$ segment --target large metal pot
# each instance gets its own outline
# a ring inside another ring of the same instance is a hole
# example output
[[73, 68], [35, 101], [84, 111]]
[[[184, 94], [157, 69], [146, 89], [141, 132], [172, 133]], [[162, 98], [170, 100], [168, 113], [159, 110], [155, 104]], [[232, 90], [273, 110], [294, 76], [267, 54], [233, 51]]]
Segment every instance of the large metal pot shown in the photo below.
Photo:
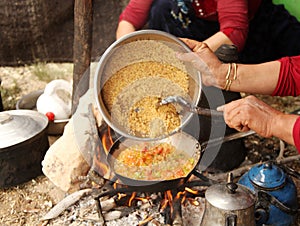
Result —
[[[131, 139], [142, 140], [155, 140], [152, 138], [139, 136], [130, 134], [130, 131], [118, 124], [109, 111], [103, 99], [102, 89], [107, 80], [119, 70], [129, 65], [137, 62], [154, 61], [171, 65], [177, 67], [176, 62], [183, 66], [188, 74], [189, 78], [189, 91], [188, 96], [193, 105], [197, 105], [200, 99], [201, 89], [201, 77], [199, 72], [188, 62], [182, 62], [175, 58], [175, 52], [191, 52], [191, 50], [182, 42], [174, 36], [165, 32], [154, 30], [141, 30], [129, 34], [114, 42], [105, 52], [102, 56], [98, 64], [96, 71], [94, 84], [95, 90], [95, 97], [98, 108], [103, 117], [104, 121], [116, 132], [121, 135]], [[192, 113], [188, 112], [182, 113], [181, 128], [182, 128], [192, 119]], [[157, 48], [157, 44], [162, 45], [164, 48]], [[164, 53], [161, 50], [165, 48], [169, 50]], [[135, 44], [140, 41], [144, 41], [147, 43], [139, 44], [141, 43]], [[164, 137], [160, 137], [156, 139], [161, 139]]]
[[27, 181], [37, 176], [42, 174], [41, 166], [41, 162], [43, 159], [45, 154], [49, 147], [47, 132], [48, 120], [46, 116], [33, 110], [12, 110], [8, 111], [0, 112], [0, 187], [7, 187], [14, 186]]
[[255, 205], [256, 197], [254, 192], [253, 192], [245, 186], [238, 184], [232, 182], [231, 174], [229, 174], [229, 179], [228, 183], [224, 184], [216, 184], [209, 187], [205, 193], [206, 203], [204, 215], [200, 226], [236, 226], [240, 225], [255, 226]]
[[[44, 90], [36, 90], [24, 96], [19, 100], [17, 101], [16, 105], [16, 109], [19, 110], [25, 110], [23, 109], [32, 110], [36, 110], [36, 104], [38, 97], [44, 93]], [[64, 129], [65, 125], [69, 122], [69, 119], [56, 119], [53, 121], [49, 121], [48, 130], [47, 128], [48, 135], [58, 136], [63, 134]]]

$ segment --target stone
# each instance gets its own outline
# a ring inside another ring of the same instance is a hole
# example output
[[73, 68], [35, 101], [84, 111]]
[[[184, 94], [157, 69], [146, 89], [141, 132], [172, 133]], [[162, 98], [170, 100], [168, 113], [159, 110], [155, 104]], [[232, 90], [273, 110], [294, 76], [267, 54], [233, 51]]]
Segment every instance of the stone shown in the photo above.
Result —
[[[102, 117], [97, 108], [95, 103], [94, 90], [92, 87], [81, 97], [80, 97], [78, 106], [75, 112], [65, 127], [63, 135], [54, 142], [47, 151], [43, 161], [42, 162], [42, 170], [45, 176], [49, 178], [49, 180], [63, 191], [70, 193], [81, 189], [80, 185], [83, 185], [85, 181], [92, 164], [92, 158], [96, 147], [99, 141], [97, 126], [100, 127], [103, 122]], [[89, 74], [85, 74], [82, 79], [86, 79]], [[92, 72], [94, 67], [91, 66]]]
[[75, 140], [73, 121], [72, 117], [69, 122], [65, 127], [63, 135], [55, 142], [51, 145], [46, 154], [42, 163], [42, 170], [45, 176], [49, 178], [50, 181], [62, 190], [66, 192], [73, 192], [80, 189], [80, 185], [81, 181], [78, 179], [82, 176], [86, 176], [90, 168], [90, 166], [84, 158], [81, 153]]

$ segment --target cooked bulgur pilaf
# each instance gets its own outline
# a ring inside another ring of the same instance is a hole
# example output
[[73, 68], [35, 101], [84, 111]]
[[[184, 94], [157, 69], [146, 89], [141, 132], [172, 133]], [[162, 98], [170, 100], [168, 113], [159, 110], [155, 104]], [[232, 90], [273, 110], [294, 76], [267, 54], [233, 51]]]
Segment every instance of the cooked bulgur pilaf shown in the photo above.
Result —
[[[156, 77], [160, 78], [164, 78], [170, 81], [165, 82], [171, 82], [179, 87], [186, 93], [188, 93], [189, 78], [187, 73], [171, 65], [152, 61], [147, 62], [139, 62], [132, 64], [126, 66], [118, 71], [107, 80], [103, 87], [102, 91], [103, 99], [108, 110], [111, 111], [113, 105], [116, 101], [117, 98], [124, 89], [133, 83], [141, 79], [147, 77], [151, 77], [155, 81]], [[154, 89], [157, 95], [157, 87], [152, 87], [146, 84], [139, 84], [142, 85], [147, 85], [148, 92], [153, 94]], [[163, 83], [159, 88], [159, 92], [163, 92]], [[135, 90], [128, 90], [125, 92], [135, 92]], [[145, 97], [144, 95], [141, 97]]]
[[180, 126], [181, 121], [179, 116], [174, 105], [170, 104], [164, 105], [159, 106], [160, 98], [158, 97], [153, 97], [147, 96], [139, 101], [131, 107], [128, 122], [129, 122], [130, 130], [135, 134], [149, 135], [151, 137], [157, 137], [169, 132], [173, 131]]
[[[187, 96], [189, 88], [189, 77], [187, 73], [169, 64], [152, 61], [147, 62], [137, 62], [127, 66], [118, 71], [107, 80], [102, 89], [102, 97], [107, 108], [110, 112], [115, 122], [126, 128], [127, 132], [134, 135], [138, 134], [147, 137], [154, 137], [164, 135], [160, 132], [169, 133], [180, 125], [180, 116], [176, 113], [176, 109], [171, 105], [165, 105], [159, 112], [153, 103], [158, 103], [158, 99], [173, 95]], [[159, 127], [156, 125], [163, 125], [165, 127], [153, 132]]]

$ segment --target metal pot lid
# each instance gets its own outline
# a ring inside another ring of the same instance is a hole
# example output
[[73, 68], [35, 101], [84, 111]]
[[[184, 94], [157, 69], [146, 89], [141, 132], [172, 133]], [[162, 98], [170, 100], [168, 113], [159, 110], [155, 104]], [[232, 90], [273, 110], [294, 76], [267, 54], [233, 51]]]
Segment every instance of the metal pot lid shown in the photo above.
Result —
[[236, 186], [233, 190], [227, 186], [229, 183], [226, 184], [217, 184], [210, 186], [207, 190], [205, 194], [206, 201], [210, 203], [213, 206], [220, 209], [225, 210], [233, 210], [231, 211], [247, 209], [252, 206], [254, 207], [255, 201], [256, 200], [255, 195], [251, 190], [244, 186], [239, 184], [231, 183], [232, 184]]
[[269, 188], [267, 189], [273, 188], [271, 189], [276, 188], [284, 184], [286, 179], [286, 176], [283, 170], [270, 162], [271, 163], [260, 164], [251, 168], [248, 175], [250, 180], [253, 184], [263, 188]]
[[27, 140], [33, 137], [42, 131], [47, 127], [48, 123], [48, 118], [44, 115], [36, 111], [30, 110], [12, 110], [8, 111], [0, 112], [0, 149], [12, 146]]

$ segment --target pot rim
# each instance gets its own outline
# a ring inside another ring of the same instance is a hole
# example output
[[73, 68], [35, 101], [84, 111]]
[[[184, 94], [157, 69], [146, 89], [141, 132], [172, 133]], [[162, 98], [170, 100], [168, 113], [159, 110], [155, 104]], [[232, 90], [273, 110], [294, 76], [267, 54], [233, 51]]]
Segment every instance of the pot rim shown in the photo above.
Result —
[[[9, 111], [0, 112], [0, 117], [1, 115], [5, 119], [8, 115], [9, 119], [4, 121], [3, 121], [2, 125], [0, 122], [0, 126], [4, 127], [0, 131], [1, 131], [0, 150], [5, 148], [10, 147], [28, 140], [37, 135], [43, 131], [46, 130], [49, 122], [47, 117], [41, 113], [33, 110], [7, 110]], [[23, 121], [17, 122], [20, 118], [28, 121]], [[14, 120], [14, 116], [18, 116], [15, 118]], [[34, 131], [30, 131], [31, 128]]]

